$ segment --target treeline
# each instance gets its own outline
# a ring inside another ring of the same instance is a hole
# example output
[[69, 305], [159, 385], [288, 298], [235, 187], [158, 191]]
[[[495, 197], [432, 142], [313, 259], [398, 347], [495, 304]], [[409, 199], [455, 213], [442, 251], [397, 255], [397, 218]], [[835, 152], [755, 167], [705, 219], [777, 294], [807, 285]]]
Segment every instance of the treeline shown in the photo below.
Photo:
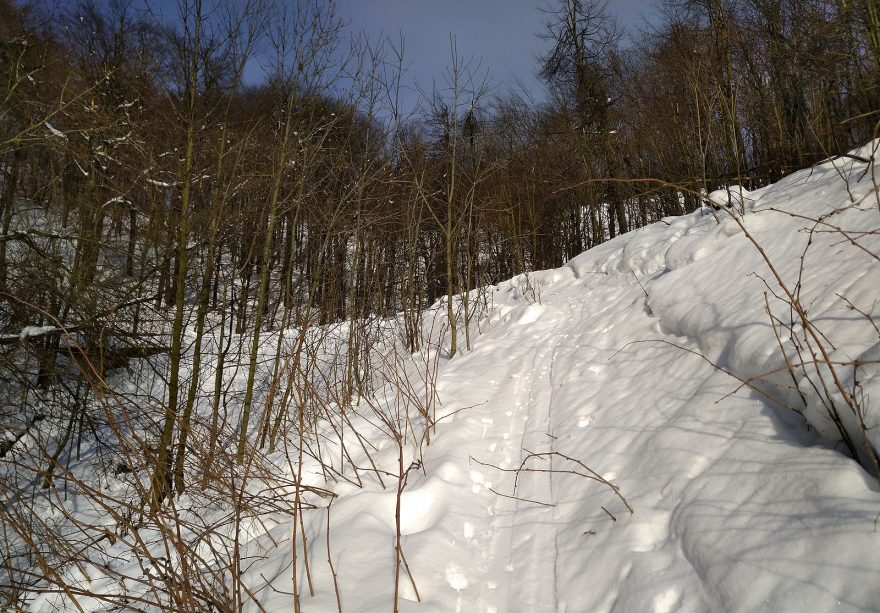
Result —
[[[84, 0], [52, 8], [40, 3], [0, 0], [0, 343], [8, 391], [3, 411], [13, 415], [29, 390], [59, 394], [76, 405], [101, 376], [137, 357], [163, 354], [168, 387], [156, 422], [154, 505], [171, 489], [171, 471], [182, 489], [183, 451], [199, 389], [204, 334], [249, 334], [242, 361], [248, 373], [237, 445], [240, 457], [247, 445], [263, 332], [404, 313], [406, 345], [418, 350], [423, 311], [443, 295], [451, 329], [450, 355], [469, 345], [475, 305], [452, 296], [531, 270], [553, 267], [622, 232], [700, 207], [698, 193], [736, 182], [752, 188], [867, 141], [876, 130], [880, 52], [880, 7], [876, 0], [677, 0], [666, 4], [663, 21], [628, 43], [601, 3], [590, 0], [551, 1], [546, 12], [548, 51], [537, 68], [547, 90], [538, 102], [518, 93], [497, 92], [452, 48], [446, 81], [425, 98], [421, 115], [406, 116], [398, 104], [406, 57], [394, 42], [351, 38], [329, 2], [180, 0], [174, 18], [162, 18], [133, 2]], [[365, 371], [354, 357], [346, 375], [351, 395], [361, 386]], [[365, 341], [352, 335], [347, 350], [355, 354]], [[222, 372], [222, 356], [210, 356], [215, 372]], [[77, 380], [63, 374], [78, 359]], [[77, 333], [76, 357], [66, 333]], [[77, 426], [72, 416], [65, 446]]]

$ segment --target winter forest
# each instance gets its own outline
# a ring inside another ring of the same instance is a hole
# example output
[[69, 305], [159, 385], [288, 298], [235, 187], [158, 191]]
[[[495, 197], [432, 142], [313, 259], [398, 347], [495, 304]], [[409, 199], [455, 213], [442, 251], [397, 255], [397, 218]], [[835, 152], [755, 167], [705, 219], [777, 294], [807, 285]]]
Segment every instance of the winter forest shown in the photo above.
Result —
[[874, 164], [880, 113], [880, 2], [876, 0], [666, 0], [637, 36], [629, 36], [601, 0], [548, 0], [540, 9], [545, 53], [521, 69], [540, 78], [541, 95], [497, 85], [488, 69], [449, 38], [446, 70], [420, 86], [415, 109], [404, 103], [408, 63], [406, 32], [372, 39], [341, 17], [333, 0], [174, 0], [160, 14], [147, 0], [0, 0], [0, 609], [8, 611], [477, 611], [872, 611], [878, 604], [880, 478], [880, 194]]

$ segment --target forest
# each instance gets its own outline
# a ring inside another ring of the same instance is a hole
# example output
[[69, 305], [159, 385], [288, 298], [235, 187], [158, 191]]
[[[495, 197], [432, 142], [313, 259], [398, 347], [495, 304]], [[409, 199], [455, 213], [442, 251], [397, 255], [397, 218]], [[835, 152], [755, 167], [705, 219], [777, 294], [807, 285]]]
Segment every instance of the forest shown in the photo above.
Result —
[[[165, 568], [136, 527], [150, 526], [185, 568], [219, 556], [189, 545], [181, 497], [258, 516], [283, 504], [305, 537], [302, 515], [329, 493], [305, 483], [299, 470], [318, 421], [335, 414], [343, 431], [348, 413], [390, 385], [415, 405], [430, 444], [437, 363], [470, 351], [492, 299], [489, 287], [514, 276], [561, 266], [586, 250], [640, 227], [701, 209], [707, 194], [733, 184], [752, 190], [829, 159], [841, 159], [876, 136], [880, 109], [880, 3], [875, 0], [668, 0], [660, 20], [632, 40], [599, 0], [549, 0], [544, 10], [546, 53], [535, 66], [545, 90], [540, 97], [492, 86], [491, 76], [450, 39], [448, 66], [414, 111], [402, 109], [401, 94], [407, 63], [405, 36], [371, 40], [340, 19], [333, 1], [177, 0], [172, 19], [135, 0], [0, 1], [0, 436], [3, 471], [0, 546], [0, 608], [23, 611], [36, 592], [83, 596], [55, 569], [89, 560], [88, 548], [134, 534], [131, 547], [148, 566]], [[240, 610], [249, 588], [221, 578], [236, 569], [224, 565], [195, 584], [149, 578], [137, 597], [103, 596], [105, 606], [181, 610]], [[292, 467], [285, 503], [245, 486], [270, 474], [279, 449]], [[119, 527], [119, 534], [68, 509], [65, 499], [74, 490]], [[400, 375], [392, 344], [421, 357], [414, 376]], [[408, 461], [401, 450], [398, 474], [351, 466], [405, 488]], [[385, 428], [401, 449], [415, 427], [398, 415]], [[424, 330], [443, 325], [443, 346], [431, 347]], [[369, 447], [353, 427], [350, 445]], [[229, 544], [222, 554], [241, 564]], [[395, 572], [410, 573], [402, 556]], [[534, 300], [541, 287], [525, 283]], [[102, 482], [126, 483], [108, 492]]]

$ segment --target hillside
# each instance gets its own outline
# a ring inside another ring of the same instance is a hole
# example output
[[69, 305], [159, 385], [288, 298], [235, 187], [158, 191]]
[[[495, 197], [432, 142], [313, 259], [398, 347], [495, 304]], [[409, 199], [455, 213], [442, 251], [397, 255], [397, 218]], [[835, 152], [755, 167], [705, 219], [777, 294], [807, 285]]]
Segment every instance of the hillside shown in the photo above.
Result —
[[549, 0], [509, 3], [314, 0], [0, 0], [0, 611], [117, 613], [372, 612], [880, 611], [880, 407], [880, 182], [880, 0]]
[[[427, 349], [408, 358], [386, 348], [387, 384], [341, 417], [328, 417], [301, 438], [293, 430], [273, 456], [279, 507], [251, 518], [205, 507], [197, 496], [180, 498], [178, 508], [237, 541], [243, 610], [287, 611], [297, 589], [303, 611], [385, 611], [394, 602], [398, 492], [400, 545], [405, 557], [398, 580], [400, 611], [787, 611], [874, 610], [880, 600], [879, 493], [872, 455], [880, 446], [876, 400], [880, 395], [880, 334], [877, 329], [880, 238], [877, 193], [865, 162], [873, 151], [867, 147], [750, 193], [737, 188], [710, 196], [719, 205], [641, 228], [587, 251], [561, 268], [519, 276], [486, 290], [480, 322], [472, 322], [472, 349], [449, 359]], [[94, 594], [116, 597], [142, 586], [101, 575], [101, 564], [93, 560], [87, 572], [64, 568], [68, 582]], [[316, 508], [302, 510], [314, 597], [308, 596], [301, 532], [282, 505], [296, 490]], [[143, 577], [143, 564], [120, 541], [102, 548], [118, 576]], [[72, 610], [68, 594], [43, 594], [30, 604], [33, 611]], [[224, 564], [210, 540], [195, 538], [207, 567]], [[109, 610], [101, 598], [78, 597], [82, 610]], [[427, 336], [442, 329], [441, 314], [425, 330]], [[301, 469], [302, 489], [289, 487]], [[259, 492], [267, 478], [246, 485]]]

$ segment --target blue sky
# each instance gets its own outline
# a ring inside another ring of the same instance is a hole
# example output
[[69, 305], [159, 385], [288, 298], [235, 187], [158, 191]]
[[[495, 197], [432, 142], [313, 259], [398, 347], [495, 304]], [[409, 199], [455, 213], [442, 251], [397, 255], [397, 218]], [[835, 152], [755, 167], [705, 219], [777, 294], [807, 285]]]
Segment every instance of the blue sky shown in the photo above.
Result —
[[[537, 35], [543, 28], [548, 16], [539, 9], [554, 4], [554, 0], [337, 0], [338, 15], [348, 24], [349, 33], [362, 32], [374, 40], [383, 35], [388, 36], [396, 42], [403, 36], [408, 73], [402, 94], [404, 110], [410, 110], [421, 100], [416, 84], [425, 92], [431, 92], [435, 80], [439, 89], [443, 87], [443, 73], [450, 62], [450, 34], [454, 35], [459, 55], [483, 72], [488, 71], [491, 76], [490, 82], [495, 91], [522, 88], [539, 98], [543, 89], [536, 77], [536, 58], [546, 48]], [[656, 15], [662, 0], [608, 0], [607, 7], [628, 33], [634, 34]], [[137, 0], [153, 7], [167, 18], [177, 16], [177, 0]]]
[[[459, 54], [465, 59], [472, 58], [472, 64], [490, 72], [493, 86], [503, 89], [522, 86], [539, 97], [541, 88], [536, 76], [536, 57], [546, 48], [536, 34], [543, 30], [547, 15], [538, 10], [548, 5], [548, 0], [338, 0], [339, 13], [354, 31], [362, 31], [373, 38], [383, 33], [397, 40], [401, 32], [405, 38], [405, 48], [410, 75], [406, 96], [407, 106], [414, 105], [420, 96], [414, 87], [416, 80], [426, 92], [431, 90], [433, 78], [441, 86], [443, 72], [450, 62], [449, 34], [454, 33]], [[615, 14], [626, 30], [634, 33], [655, 14], [660, 0], [609, 0], [608, 5], [609, 12]]]

